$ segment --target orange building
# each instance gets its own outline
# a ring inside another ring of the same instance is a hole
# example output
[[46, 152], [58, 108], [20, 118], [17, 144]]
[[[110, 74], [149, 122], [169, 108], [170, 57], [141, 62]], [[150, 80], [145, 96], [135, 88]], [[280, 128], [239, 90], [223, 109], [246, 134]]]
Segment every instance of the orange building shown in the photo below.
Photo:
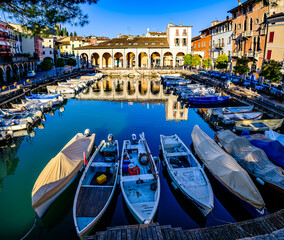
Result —
[[200, 35], [193, 38], [192, 39], [192, 51], [193, 55], [196, 54], [200, 55], [203, 58], [211, 58], [211, 44], [212, 38], [210, 34], [209, 28], [205, 28], [207, 29], [202, 30]]
[[268, 5], [263, 2], [267, 1], [262, 1], [248, 0], [241, 4], [241, 0], [238, 0], [239, 5], [228, 12], [232, 14], [233, 24], [233, 44], [232, 61], [234, 66], [236, 63], [236, 59], [239, 58], [245, 57], [250, 59], [249, 67], [250, 67], [252, 71], [259, 71], [262, 65], [264, 57], [265, 46], [266, 38], [266, 31], [265, 26], [266, 18], [268, 11]]

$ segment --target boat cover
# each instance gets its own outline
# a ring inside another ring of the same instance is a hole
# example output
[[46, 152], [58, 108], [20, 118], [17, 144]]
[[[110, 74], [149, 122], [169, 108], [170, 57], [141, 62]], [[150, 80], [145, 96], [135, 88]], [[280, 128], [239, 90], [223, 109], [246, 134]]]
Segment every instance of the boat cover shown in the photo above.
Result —
[[236, 161], [236, 160], [229, 155], [222, 149], [218, 146], [216, 142], [200, 129], [198, 125], [195, 125], [191, 135], [193, 141], [193, 145], [196, 152], [201, 160], [215, 177], [218, 180], [230, 191], [235, 195], [247, 202], [253, 206], [259, 209], [263, 208], [265, 204], [258, 190], [252, 180], [248, 174]]
[[260, 178], [260, 179], [284, 190], [284, 172], [282, 168], [275, 165], [270, 161], [264, 151], [252, 145], [249, 140], [244, 137], [240, 137], [235, 134], [229, 130], [222, 130], [216, 133], [218, 139], [223, 146], [225, 150], [235, 158], [240, 165], [250, 173], [256, 177]]
[[269, 138], [270, 139], [279, 141], [284, 147], [284, 135], [276, 132], [272, 130], [268, 130], [270, 131], [265, 131], [265, 136]]
[[247, 135], [243, 136], [245, 137], [250, 141], [252, 145], [261, 149], [265, 152], [270, 160], [274, 162], [283, 167], [284, 167], [284, 146], [280, 144], [281, 143], [276, 140], [272, 140], [267, 137], [263, 134], [255, 134], [251, 135]]
[[95, 134], [90, 135], [92, 136], [87, 137], [80, 133], [79, 133], [74, 136], [60, 152], [52, 159], [49, 162], [40, 174], [35, 183], [32, 192], [32, 205], [34, 209], [52, 197], [64, 188], [68, 184], [81, 168], [84, 162], [84, 152], [88, 156], [92, 149], [94, 142], [95, 138]]

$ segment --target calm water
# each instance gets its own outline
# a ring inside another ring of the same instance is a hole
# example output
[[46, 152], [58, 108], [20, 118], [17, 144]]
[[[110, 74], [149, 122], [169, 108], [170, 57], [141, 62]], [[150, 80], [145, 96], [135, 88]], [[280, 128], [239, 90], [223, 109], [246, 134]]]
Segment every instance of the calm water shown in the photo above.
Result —
[[[177, 104], [175, 96], [164, 94], [156, 83], [149, 85], [155, 95], [144, 89], [143, 82], [137, 82], [133, 85], [126, 82], [119, 84], [115, 80], [112, 85], [108, 86], [107, 92], [96, 90], [94, 93], [91, 89], [87, 94], [80, 94], [80, 99], [68, 99], [64, 112], [56, 111], [53, 116], [46, 114], [45, 129], [35, 129], [36, 135], [32, 138], [26, 136], [17, 139], [14, 147], [1, 149], [0, 170], [0, 239], [19, 239], [25, 235], [34, 224], [34, 212], [31, 206], [31, 192], [35, 181], [42, 170], [51, 158], [55, 156], [70, 139], [78, 132], [83, 132], [87, 128], [96, 134], [96, 145], [110, 133], [118, 140], [121, 148], [124, 139], [130, 139], [132, 132], [137, 134], [144, 132], [149, 146], [154, 156], [159, 156], [159, 134], [169, 135], [176, 133], [189, 147], [192, 142], [190, 134], [195, 124], [199, 125], [209, 136], [214, 137], [214, 132], [198, 113], [196, 109], [186, 109]], [[217, 225], [247, 219], [252, 217], [235, 199], [225, 193], [223, 189], [209, 175], [215, 196], [215, 209], [205, 219], [201, 214], [184, 196], [170, 187], [170, 181], [168, 175], [160, 167], [161, 189], [161, 197], [158, 212], [155, 220], [162, 225], [168, 224], [186, 229]], [[44, 218], [39, 221], [27, 239], [76, 239], [76, 234], [73, 223], [72, 212], [72, 207], [77, 181], [71, 187], [49, 210]], [[130, 224], [137, 224], [125, 205], [119, 187], [108, 211], [97, 226], [96, 230], [105, 230], [107, 226]], [[114, 87], [123, 89], [119, 92], [111, 91]], [[144, 94], [133, 93], [135, 88]]]

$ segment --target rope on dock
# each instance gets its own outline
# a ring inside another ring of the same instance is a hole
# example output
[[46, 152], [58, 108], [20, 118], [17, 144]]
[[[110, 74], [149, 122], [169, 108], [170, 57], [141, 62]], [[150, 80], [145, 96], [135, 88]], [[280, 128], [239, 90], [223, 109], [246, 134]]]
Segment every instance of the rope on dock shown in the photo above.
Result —
[[30, 230], [25, 234], [26, 235], [19, 240], [24, 240], [32, 231], [36, 225], [37, 223], [37, 218], [35, 213], [34, 218], [34, 224]]

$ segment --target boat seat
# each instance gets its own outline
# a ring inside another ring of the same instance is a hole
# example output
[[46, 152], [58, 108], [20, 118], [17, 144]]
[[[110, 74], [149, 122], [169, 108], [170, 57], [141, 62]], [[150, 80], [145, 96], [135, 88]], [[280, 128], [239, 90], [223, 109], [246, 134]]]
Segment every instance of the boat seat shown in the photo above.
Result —
[[127, 176], [123, 176], [122, 179], [123, 182], [136, 181], [140, 179], [141, 180], [149, 180], [154, 179], [154, 176], [151, 174], [143, 174], [141, 175], [135, 175]]
[[166, 153], [167, 156], [170, 157], [185, 156], [190, 155], [186, 152], [174, 152], [172, 153]]
[[93, 162], [91, 165], [91, 167], [112, 167], [113, 165], [113, 163], [98, 162]]

